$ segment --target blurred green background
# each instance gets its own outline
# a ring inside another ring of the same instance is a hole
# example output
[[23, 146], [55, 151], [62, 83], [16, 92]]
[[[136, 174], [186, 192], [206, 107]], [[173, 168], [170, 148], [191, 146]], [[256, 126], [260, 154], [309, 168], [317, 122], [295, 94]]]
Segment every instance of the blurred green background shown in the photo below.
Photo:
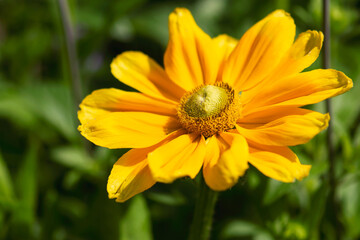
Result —
[[[77, 102], [73, 95], [72, 84], [60, 11], [57, 0], [0, 0], [0, 239], [52, 239], [57, 240], [110, 239], [131, 240], [186, 239], [193, 211], [197, 185], [190, 179], [181, 179], [172, 184], [159, 184], [123, 204], [107, 199], [106, 184], [112, 165], [126, 150], [109, 150], [86, 143], [77, 130], [78, 121], [76, 117]], [[326, 140], [326, 134], [322, 133], [306, 145], [293, 148], [303, 163], [313, 164], [310, 176], [300, 182], [285, 184], [267, 178], [252, 167], [236, 186], [220, 195], [215, 212], [212, 239], [232, 240], [237, 239], [273, 240], [278, 239], [334, 239], [336, 229], [341, 232], [341, 239], [360, 239], [360, 83], [360, 2], [356, 0], [333, 1], [331, 10], [332, 32], [332, 67], [346, 73], [354, 82], [354, 88], [349, 92], [333, 99], [334, 113], [332, 117], [335, 135], [337, 190], [335, 194], [336, 206], [329, 204], [330, 188], [327, 179], [328, 166]], [[109, 64], [116, 55], [127, 50], [143, 51], [161, 63], [168, 39], [167, 16], [176, 7], [186, 7], [190, 9], [199, 25], [211, 36], [225, 33], [238, 38], [252, 25], [277, 8], [285, 9], [294, 17], [298, 33], [310, 29], [321, 30], [321, 0], [252, 0], [199, 0], [195, 1], [159, 0], [112, 0], [102, 1], [68, 0], [70, 13], [76, 37], [83, 97], [95, 89], [111, 87], [129, 89], [111, 76]], [[324, 104], [320, 103], [310, 108], [325, 112]], [[311, 68], [321, 68], [321, 58]]]

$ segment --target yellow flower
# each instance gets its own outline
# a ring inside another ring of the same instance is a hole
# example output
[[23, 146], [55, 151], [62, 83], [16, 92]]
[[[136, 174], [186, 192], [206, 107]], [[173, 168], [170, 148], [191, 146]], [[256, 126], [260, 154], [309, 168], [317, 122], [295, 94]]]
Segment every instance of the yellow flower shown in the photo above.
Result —
[[121, 157], [114, 165], [109, 178], [107, 189], [110, 197], [122, 202], [149, 188], [157, 182], [169, 183], [178, 178], [185, 177], [195, 178], [201, 169], [206, 183], [213, 190], [225, 190], [233, 186], [245, 172], [249, 162], [266, 176], [285, 182], [291, 182], [297, 179], [301, 179], [309, 174], [310, 165], [302, 165], [297, 157], [288, 147], [305, 143], [328, 126], [329, 115], [299, 108], [343, 93], [352, 87], [352, 81], [344, 73], [334, 70], [316, 70], [300, 73], [317, 59], [322, 45], [323, 33], [315, 31], [308, 31], [299, 35], [294, 43], [295, 25], [289, 14], [281, 10], [275, 11], [249, 29], [239, 41], [223, 34], [212, 39], [197, 26], [190, 12], [186, 9], [179, 8], [169, 15], [169, 30], [170, 38], [165, 54], [163, 68], [142, 52], [125, 52], [117, 56], [111, 64], [111, 71], [115, 78], [140, 92], [129, 92], [116, 89], [103, 89], [95, 91], [82, 101], [78, 115], [81, 123], [79, 129], [83, 136], [97, 145], [109, 148], [133, 148]]

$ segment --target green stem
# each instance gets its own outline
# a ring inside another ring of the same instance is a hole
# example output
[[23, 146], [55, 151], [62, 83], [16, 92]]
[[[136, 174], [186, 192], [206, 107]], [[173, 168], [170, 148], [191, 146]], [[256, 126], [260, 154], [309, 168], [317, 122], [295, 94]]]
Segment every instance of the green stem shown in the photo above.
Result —
[[218, 192], [211, 190], [206, 184], [202, 176], [200, 176], [199, 189], [198, 196], [195, 207], [195, 211], [193, 221], [191, 227], [189, 236], [189, 240], [208, 240], [210, 237], [210, 235], [212, 224], [214, 209], [218, 196]]
[[80, 75], [79, 64], [77, 53], [76, 42], [75, 35], [72, 23], [71, 24], [70, 12], [67, 0], [57, 0], [58, 5], [60, 13], [62, 27], [63, 29], [63, 37], [66, 44], [67, 62], [67, 66], [70, 71], [70, 75], [72, 86], [72, 91], [76, 108], [76, 112], [80, 103], [82, 99], [82, 87]]
[[[59, 10], [62, 29], [62, 36], [65, 43], [66, 53], [66, 64], [67, 70], [70, 74], [69, 75], [71, 82], [71, 89], [72, 89], [74, 113], [76, 115], [78, 109], [83, 97], [83, 93], [81, 77], [76, 45], [76, 39], [73, 25], [71, 20], [70, 11], [68, 3], [68, 0], [56, 0], [58, 6], [58, 10]], [[89, 142], [84, 139], [82, 139], [83, 145], [87, 152], [90, 153], [90, 148]], [[74, 119], [77, 126], [78, 120]]]
[[[336, 154], [335, 149], [334, 139], [333, 124], [330, 120], [327, 132], [327, 144], [329, 164], [329, 168], [328, 172], [330, 192], [328, 197], [330, 208], [334, 214], [333, 219], [335, 227], [334, 229], [335, 233], [335, 239], [341, 239], [342, 233], [342, 227], [339, 215], [338, 205], [336, 199], [337, 185], [337, 181], [335, 173], [336, 166], [335, 155]], [[331, 21], [330, 16], [330, 0], [323, 0], [323, 30], [324, 34], [323, 55], [323, 68], [327, 69], [331, 67], [331, 43], [330, 25]], [[331, 99], [326, 99], [326, 109], [328, 113], [332, 116], [332, 103]]]

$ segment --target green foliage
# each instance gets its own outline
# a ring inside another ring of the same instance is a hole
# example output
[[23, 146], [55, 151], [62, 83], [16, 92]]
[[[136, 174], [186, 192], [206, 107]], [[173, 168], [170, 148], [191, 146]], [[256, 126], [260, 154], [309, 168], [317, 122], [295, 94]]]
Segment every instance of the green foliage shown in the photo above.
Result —
[[12, 181], [9, 174], [6, 164], [3, 159], [1, 153], [0, 155], [0, 205], [4, 208], [11, 208], [15, 201], [14, 197], [14, 193]]
[[[186, 239], [192, 216], [196, 193], [193, 182], [188, 179], [180, 179], [171, 184], [157, 184], [143, 194], [121, 204], [107, 198], [106, 181], [113, 164], [126, 150], [110, 150], [94, 146], [85, 141], [77, 130], [78, 121], [76, 117], [77, 106], [74, 99], [61, 21], [56, 0], [41, 1], [9, 0], [0, 0], [0, 239], [91, 239], [142, 239]], [[359, 4], [354, 0], [333, 0], [331, 9], [332, 29], [332, 67], [343, 71], [354, 80], [354, 88], [348, 93], [333, 99], [334, 113], [331, 117], [334, 124], [337, 191], [335, 195], [337, 216], [329, 201], [332, 186], [327, 181], [329, 166], [326, 153], [326, 137], [324, 132], [305, 145], [293, 148], [302, 162], [313, 166], [310, 175], [301, 182], [282, 183], [266, 178], [252, 167], [233, 189], [220, 194], [219, 201], [215, 210], [215, 223], [212, 233], [212, 239], [234, 240], [239, 239], [269, 240], [274, 239], [296, 240], [307, 239], [335, 239], [334, 228], [340, 228], [343, 239], [360, 239], [360, 113], [359, 95], [360, 91], [360, 57]], [[212, 36], [225, 33], [238, 38], [253, 24], [278, 7], [285, 9], [294, 17], [298, 32], [321, 28], [321, 0], [294, 1], [286, 0], [261, 1], [213, 0], [178, 0], [174, 1], [144, 0], [118, 0], [100, 1], [68, 0], [77, 42], [80, 70], [83, 87], [83, 97], [95, 89], [111, 87], [131, 90], [111, 76], [109, 64], [117, 54], [127, 50], [143, 51], [161, 63], [168, 39], [167, 16], [176, 7], [188, 7], [201, 27]], [[323, 103], [310, 107], [324, 113]], [[311, 69], [321, 67], [318, 60]], [[340, 226], [335, 226], [335, 220], [340, 221]]]
[[220, 236], [221, 239], [232, 239], [242, 237], [252, 237], [252, 239], [257, 240], [274, 240], [274, 236], [273, 238], [270, 233], [258, 226], [254, 224], [245, 221], [237, 220], [232, 220], [225, 225]]
[[146, 200], [140, 195], [138, 195], [131, 200], [130, 205], [127, 211], [124, 216], [120, 221], [120, 236], [119, 240], [151, 240], [153, 239], [152, 235], [150, 217], [150, 213], [148, 208], [146, 204]]

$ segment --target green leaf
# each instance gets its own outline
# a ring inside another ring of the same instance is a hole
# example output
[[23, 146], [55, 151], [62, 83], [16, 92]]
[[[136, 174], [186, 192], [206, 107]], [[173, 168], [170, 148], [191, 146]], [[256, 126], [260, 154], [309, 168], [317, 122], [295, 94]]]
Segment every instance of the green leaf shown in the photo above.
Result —
[[311, 235], [310, 239], [314, 239], [314, 237], [318, 234], [320, 222], [323, 217], [325, 211], [327, 198], [329, 193], [329, 188], [327, 183], [322, 181], [322, 185], [320, 187], [313, 196], [311, 200], [312, 203], [310, 208], [307, 212], [306, 214], [306, 218], [305, 222], [307, 223], [308, 227], [308, 231], [306, 231], [313, 235]]
[[269, 178], [268, 183], [266, 188], [265, 195], [263, 200], [263, 204], [265, 205], [269, 205], [275, 201], [283, 196], [291, 190], [292, 185], [288, 183], [284, 183], [276, 180], [270, 179]]
[[29, 108], [35, 114], [56, 129], [65, 137], [70, 140], [73, 140], [80, 137], [76, 129], [75, 122], [75, 109], [72, 102], [71, 97], [70, 90], [66, 87], [60, 84], [50, 83], [45, 84], [26, 87], [22, 89], [22, 93], [24, 98], [25, 107]]
[[12, 122], [19, 126], [28, 128], [32, 128], [35, 124], [36, 118], [33, 114], [28, 108], [24, 108], [24, 104], [23, 100], [18, 91], [16, 91], [8, 89], [6, 92], [6, 90], [1, 92], [0, 95], [0, 117], [3, 117], [8, 119]]
[[300, 240], [307, 239], [307, 233], [305, 228], [302, 223], [291, 221], [287, 224], [286, 229], [284, 232], [284, 235], [286, 239], [296, 239]]
[[354, 174], [350, 174], [345, 177], [340, 183], [338, 187], [337, 197], [340, 201], [342, 206], [343, 215], [345, 222], [344, 226], [347, 228], [347, 232], [350, 238], [354, 239], [360, 235], [360, 230], [358, 226], [360, 225], [360, 204], [359, 206], [360, 198], [360, 191], [359, 193], [360, 185], [360, 172]]
[[57, 162], [72, 169], [75, 169], [80, 171], [91, 175], [98, 176], [101, 172], [100, 173], [101, 170], [99, 166], [96, 161], [89, 156], [88, 155], [83, 148], [78, 147], [74, 146], [66, 146], [64, 147], [58, 147], [53, 149], [51, 153], [53, 159]]
[[0, 154], [0, 206], [4, 206], [7, 207], [11, 206], [15, 203], [15, 199], [14, 194], [12, 181], [5, 162], [3, 158], [1, 152]]
[[164, 193], [156, 192], [149, 192], [147, 195], [148, 198], [152, 200], [161, 204], [172, 206], [180, 206], [185, 204], [186, 202], [186, 198], [179, 192]]
[[14, 211], [14, 220], [17, 222], [31, 224], [33, 223], [35, 216], [36, 200], [37, 194], [38, 158], [38, 154], [40, 145], [37, 139], [30, 139], [29, 143], [28, 150], [22, 164], [21, 164], [17, 174], [16, 183], [16, 189], [18, 193], [19, 198], [19, 202], [17, 207]]
[[5, 217], [4, 210], [3, 212], [1, 208], [0, 210], [0, 226], [2, 226], [2, 228], [0, 228], [0, 237], [1, 239], [5, 239], [5, 237], [4, 236], [6, 231], [4, 226], [5, 226], [4, 222], [5, 223], [4, 219], [5, 221]]
[[130, 205], [124, 217], [120, 221], [120, 240], [151, 240], [153, 239], [152, 235], [151, 226], [150, 214], [144, 198], [142, 195], [138, 195], [131, 200]]
[[240, 220], [233, 220], [226, 224], [222, 230], [220, 235], [220, 239], [229, 239], [243, 237], [247, 237], [252, 236], [253, 238], [251, 239], [262, 240], [272, 240], [274, 239], [269, 232], [254, 224], [246, 221]]

